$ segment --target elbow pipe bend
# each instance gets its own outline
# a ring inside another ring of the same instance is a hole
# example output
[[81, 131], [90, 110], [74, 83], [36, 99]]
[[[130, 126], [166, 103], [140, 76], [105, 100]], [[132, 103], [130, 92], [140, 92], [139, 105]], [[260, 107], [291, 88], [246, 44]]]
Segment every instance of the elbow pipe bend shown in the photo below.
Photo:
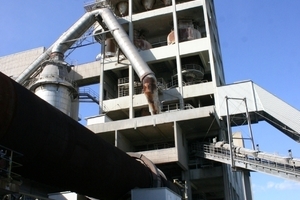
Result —
[[143, 91], [147, 99], [149, 106], [150, 112], [152, 115], [157, 114], [159, 114], [160, 110], [160, 106], [158, 94], [157, 81], [156, 76], [155, 78], [154, 74], [148, 74], [142, 79]]

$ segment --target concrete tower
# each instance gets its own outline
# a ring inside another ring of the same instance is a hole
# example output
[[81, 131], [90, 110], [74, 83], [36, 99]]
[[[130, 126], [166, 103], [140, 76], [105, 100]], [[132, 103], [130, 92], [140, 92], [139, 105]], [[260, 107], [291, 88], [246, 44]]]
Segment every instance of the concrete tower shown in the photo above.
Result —
[[[17, 81], [37, 92], [42, 91], [42, 95], [54, 99], [52, 106], [59, 102], [58, 97], [63, 95], [65, 100], [63, 105], [72, 103], [72, 98], [77, 97], [75, 88], [95, 84], [100, 84], [100, 93], [99, 97], [100, 115], [87, 118], [87, 128], [112, 145], [126, 152], [142, 154], [154, 163], [165, 175], [167, 179], [171, 180], [181, 188], [183, 193], [183, 199], [197, 200], [204, 199], [251, 199], [251, 192], [249, 174], [245, 172], [233, 172], [230, 166], [222, 163], [204, 159], [198, 154], [201, 144], [224, 140], [228, 142], [226, 125], [216, 111], [217, 97], [217, 87], [225, 85], [225, 81], [213, 1], [207, 0], [162, 1], [148, 0], [130, 0], [126, 1], [113, 0], [109, 1], [99, 1], [85, 6], [86, 14], [67, 31], [47, 50], [41, 48], [21, 53], [17, 60], [21, 60], [25, 53], [30, 60], [24, 60], [16, 71], [2, 71], [7, 75], [17, 77]], [[78, 38], [91, 27], [95, 27], [96, 40], [103, 45], [101, 59], [72, 68], [63, 59], [63, 54], [75, 43], [74, 38]], [[66, 113], [75, 116], [78, 110], [68, 105], [60, 109]], [[40, 80], [30, 85], [30, 79], [34, 79], [41, 70]], [[58, 86], [64, 90], [54, 97], [49, 95], [57, 91]], [[49, 55], [60, 56], [56, 59], [51, 59]], [[26, 65], [29, 69], [21, 73]], [[48, 189], [42, 188], [41, 193]], [[58, 76], [53, 78], [53, 73]], [[114, 12], [108, 12], [107, 8]]]
[[246, 190], [251, 193], [250, 186], [242, 184], [244, 176], [242, 172], [232, 172], [229, 166], [200, 158], [196, 153], [197, 145], [204, 142], [212, 142], [214, 137], [220, 140], [226, 140], [226, 127], [215, 112], [215, 95], [216, 87], [224, 85], [225, 81], [213, 1], [183, 1], [179, 2], [171, 1], [123, 1], [111, 0], [110, 6], [118, 17], [118, 21], [126, 31], [138, 50], [140, 55], [156, 75], [160, 108], [159, 114], [151, 116], [147, 102], [143, 94], [142, 84], [139, 77], [122, 51], [114, 41], [113, 36], [106, 34], [104, 59], [83, 67], [87, 69], [93, 67], [96, 72], [99, 65], [103, 66], [103, 72], [99, 70], [102, 93], [100, 100], [101, 114], [87, 119], [87, 127], [107, 141], [126, 152], [138, 152], [144, 155], [157, 165], [166, 175], [170, 179], [180, 183], [187, 199], [240, 199], [244, 197], [243, 191]]

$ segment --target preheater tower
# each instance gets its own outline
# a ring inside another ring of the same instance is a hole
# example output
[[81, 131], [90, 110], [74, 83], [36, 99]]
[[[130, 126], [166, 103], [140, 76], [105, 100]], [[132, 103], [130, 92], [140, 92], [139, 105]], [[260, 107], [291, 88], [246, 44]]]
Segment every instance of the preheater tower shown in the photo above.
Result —
[[[155, 74], [157, 80], [160, 108], [159, 114], [151, 116], [147, 103], [144, 98], [138, 74], [134, 71], [129, 59], [124, 59], [122, 51], [117, 51], [113, 54], [108, 50], [103, 54], [104, 59], [77, 68], [83, 74], [85, 69], [93, 69], [102, 68], [103, 72], [99, 71], [102, 97], [101, 102], [101, 115], [87, 118], [87, 127], [110, 143], [127, 152], [137, 152], [144, 155], [155, 163], [166, 175], [170, 179], [179, 182], [189, 199], [226, 199], [243, 198], [245, 189], [251, 192], [250, 185], [243, 181], [246, 176], [241, 172], [232, 173], [230, 167], [219, 163], [203, 159], [196, 155], [197, 144], [204, 142], [212, 142], [216, 136], [219, 140], [226, 139], [227, 132], [221, 127], [226, 127], [217, 115], [215, 110], [216, 88], [225, 84], [215, 12], [213, 1], [204, 0], [190, 1], [121, 1], [113, 0], [108, 2], [117, 17], [119, 22], [137, 48], [141, 57]], [[108, 33], [105, 38], [111, 42], [114, 38]], [[97, 82], [91, 81], [90, 84]]]
[[[101, 114], [87, 119], [87, 127], [107, 142], [126, 152], [132, 152], [145, 155], [161, 169], [169, 180], [173, 180], [181, 185], [186, 197], [190, 199], [235, 199], [242, 198], [245, 188], [250, 191], [250, 186], [242, 187], [246, 183], [241, 179], [247, 177], [241, 172], [233, 173], [227, 165], [203, 159], [196, 154], [197, 144], [204, 142], [210, 142], [216, 137], [220, 140], [226, 140], [224, 125], [215, 111], [216, 88], [225, 84], [216, 20], [213, 1], [206, 0], [184, 1], [122, 1], [114, 0], [107, 2], [100, 1], [86, 6], [87, 13], [80, 20], [74, 24], [78, 31], [71, 31], [64, 35], [16, 79], [19, 82], [28, 81], [28, 74], [36, 72], [43, 61], [49, 59], [50, 53], [63, 53], [73, 44], [70, 39], [82, 34], [97, 21], [102, 25], [104, 30], [112, 33], [105, 35], [110, 44], [115, 44], [116, 52], [104, 52], [103, 60], [77, 66], [75, 71], [70, 71], [73, 82], [79, 87], [100, 82], [102, 91], [100, 96]], [[101, 15], [95, 16], [97, 9], [104, 6], [113, 11], [118, 23], [135, 46], [134, 54], [127, 52], [127, 48], [123, 46], [114, 35], [114, 30]], [[149, 108], [149, 104], [154, 103], [145, 98], [143, 93], [144, 75], [136, 64], [145, 62], [149, 66], [150, 78], [155, 74], [156, 79], [155, 88], [147, 83], [148, 89], [158, 89], [155, 113]], [[135, 62], [137, 51], [142, 61]], [[87, 71], [93, 71], [92, 75]], [[73, 89], [67, 85], [67, 89]]]

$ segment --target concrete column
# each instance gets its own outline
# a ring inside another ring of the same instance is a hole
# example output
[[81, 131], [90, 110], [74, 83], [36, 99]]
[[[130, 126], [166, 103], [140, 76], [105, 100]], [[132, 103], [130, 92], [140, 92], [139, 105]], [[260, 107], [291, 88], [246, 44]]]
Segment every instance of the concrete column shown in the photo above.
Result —
[[129, 152], [132, 151], [132, 147], [130, 142], [127, 138], [123, 136], [121, 132], [119, 130], [115, 130], [115, 146], [119, 148], [120, 149], [125, 152]]
[[223, 164], [222, 163], [223, 173], [223, 178], [224, 182], [223, 180], [224, 188], [224, 195], [226, 200], [230, 200], [232, 196], [231, 194], [231, 190], [229, 177], [228, 172], [229, 165]]
[[101, 49], [102, 59], [100, 59], [99, 63], [100, 71], [99, 88], [99, 114], [102, 114], [103, 110], [104, 91], [104, 68], [105, 52], [105, 42], [106, 36], [107, 35], [103, 34], [103, 41], [101, 45]]
[[178, 87], [179, 91], [178, 91], [181, 95], [180, 99], [179, 97], [180, 105], [180, 109], [183, 110], [184, 108], [184, 101], [182, 97], [183, 95], [183, 87], [181, 63], [179, 43], [178, 31], [177, 20], [176, 5], [176, 1], [174, 0], [172, 0], [173, 16], [173, 20], [174, 32], [176, 48], [176, 61], [177, 69]]
[[133, 100], [134, 90], [134, 71], [132, 65], [129, 65], [129, 70], [128, 68], [129, 72], [129, 117], [130, 119], [134, 118]]
[[[71, 103], [71, 108], [70, 117], [77, 121], [79, 120], [79, 115], [78, 117], [79, 113], [79, 99], [78, 97], [74, 99], [73, 99]], [[76, 89], [78, 92], [78, 87]]]
[[[130, 119], [134, 118], [133, 100], [134, 90], [134, 71], [132, 65], [130, 65], [129, 68], [129, 94], [130, 100], [129, 105], [129, 117]], [[132, 42], [133, 42], [133, 38], [134, 30], [132, 20], [132, 0], [130, 0], [128, 1], [128, 5], [129, 13], [128, 11], [129, 23], [129, 37]]]
[[252, 192], [251, 187], [250, 172], [248, 171], [243, 171], [241, 172], [242, 176], [243, 189], [244, 195], [244, 199], [251, 200], [252, 200]]
[[192, 200], [192, 193], [191, 186], [190, 175], [189, 171], [183, 171], [183, 180], [185, 180], [184, 196], [183, 196], [184, 198], [182, 199], [188, 200]]

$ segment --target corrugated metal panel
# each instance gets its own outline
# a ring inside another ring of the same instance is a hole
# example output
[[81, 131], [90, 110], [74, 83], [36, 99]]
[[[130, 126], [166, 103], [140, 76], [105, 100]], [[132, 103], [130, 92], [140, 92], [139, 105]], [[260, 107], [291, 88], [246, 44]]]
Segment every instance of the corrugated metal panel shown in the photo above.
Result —
[[274, 95], [265, 90], [257, 85], [254, 85], [254, 88], [258, 95], [258, 97], [262, 103], [264, 111], [270, 116], [274, 118], [269, 118], [269, 123], [270, 123], [284, 132], [291, 137], [299, 142], [300, 142], [300, 111], [283, 101]]
[[[288, 104], [264, 89], [250, 81], [244, 82], [228, 85], [217, 88], [216, 97], [216, 108], [218, 115], [223, 117], [227, 116], [226, 98], [238, 98], [242, 99], [245, 98], [247, 102], [248, 111], [256, 115], [259, 115], [258, 119], [262, 119], [268, 122], [293, 139], [300, 142], [300, 111], [293, 107]], [[228, 102], [229, 114], [234, 115], [241, 114], [246, 112], [246, 104], [241, 100], [229, 99]]]
[[[218, 113], [219, 116], [226, 116], [227, 114], [226, 101], [226, 97], [231, 98], [238, 98], [242, 99], [246, 98], [247, 102], [248, 111], [251, 112], [263, 110], [263, 106], [259, 98], [257, 98], [258, 95], [254, 89], [253, 85], [254, 85], [252, 81], [247, 81], [245, 82], [237, 83], [224, 86], [220, 87], [217, 88], [216, 99], [216, 109]], [[236, 114], [244, 113], [246, 112], [245, 103], [244, 104], [242, 100], [229, 100], [228, 102], [229, 110], [231, 115]]]

